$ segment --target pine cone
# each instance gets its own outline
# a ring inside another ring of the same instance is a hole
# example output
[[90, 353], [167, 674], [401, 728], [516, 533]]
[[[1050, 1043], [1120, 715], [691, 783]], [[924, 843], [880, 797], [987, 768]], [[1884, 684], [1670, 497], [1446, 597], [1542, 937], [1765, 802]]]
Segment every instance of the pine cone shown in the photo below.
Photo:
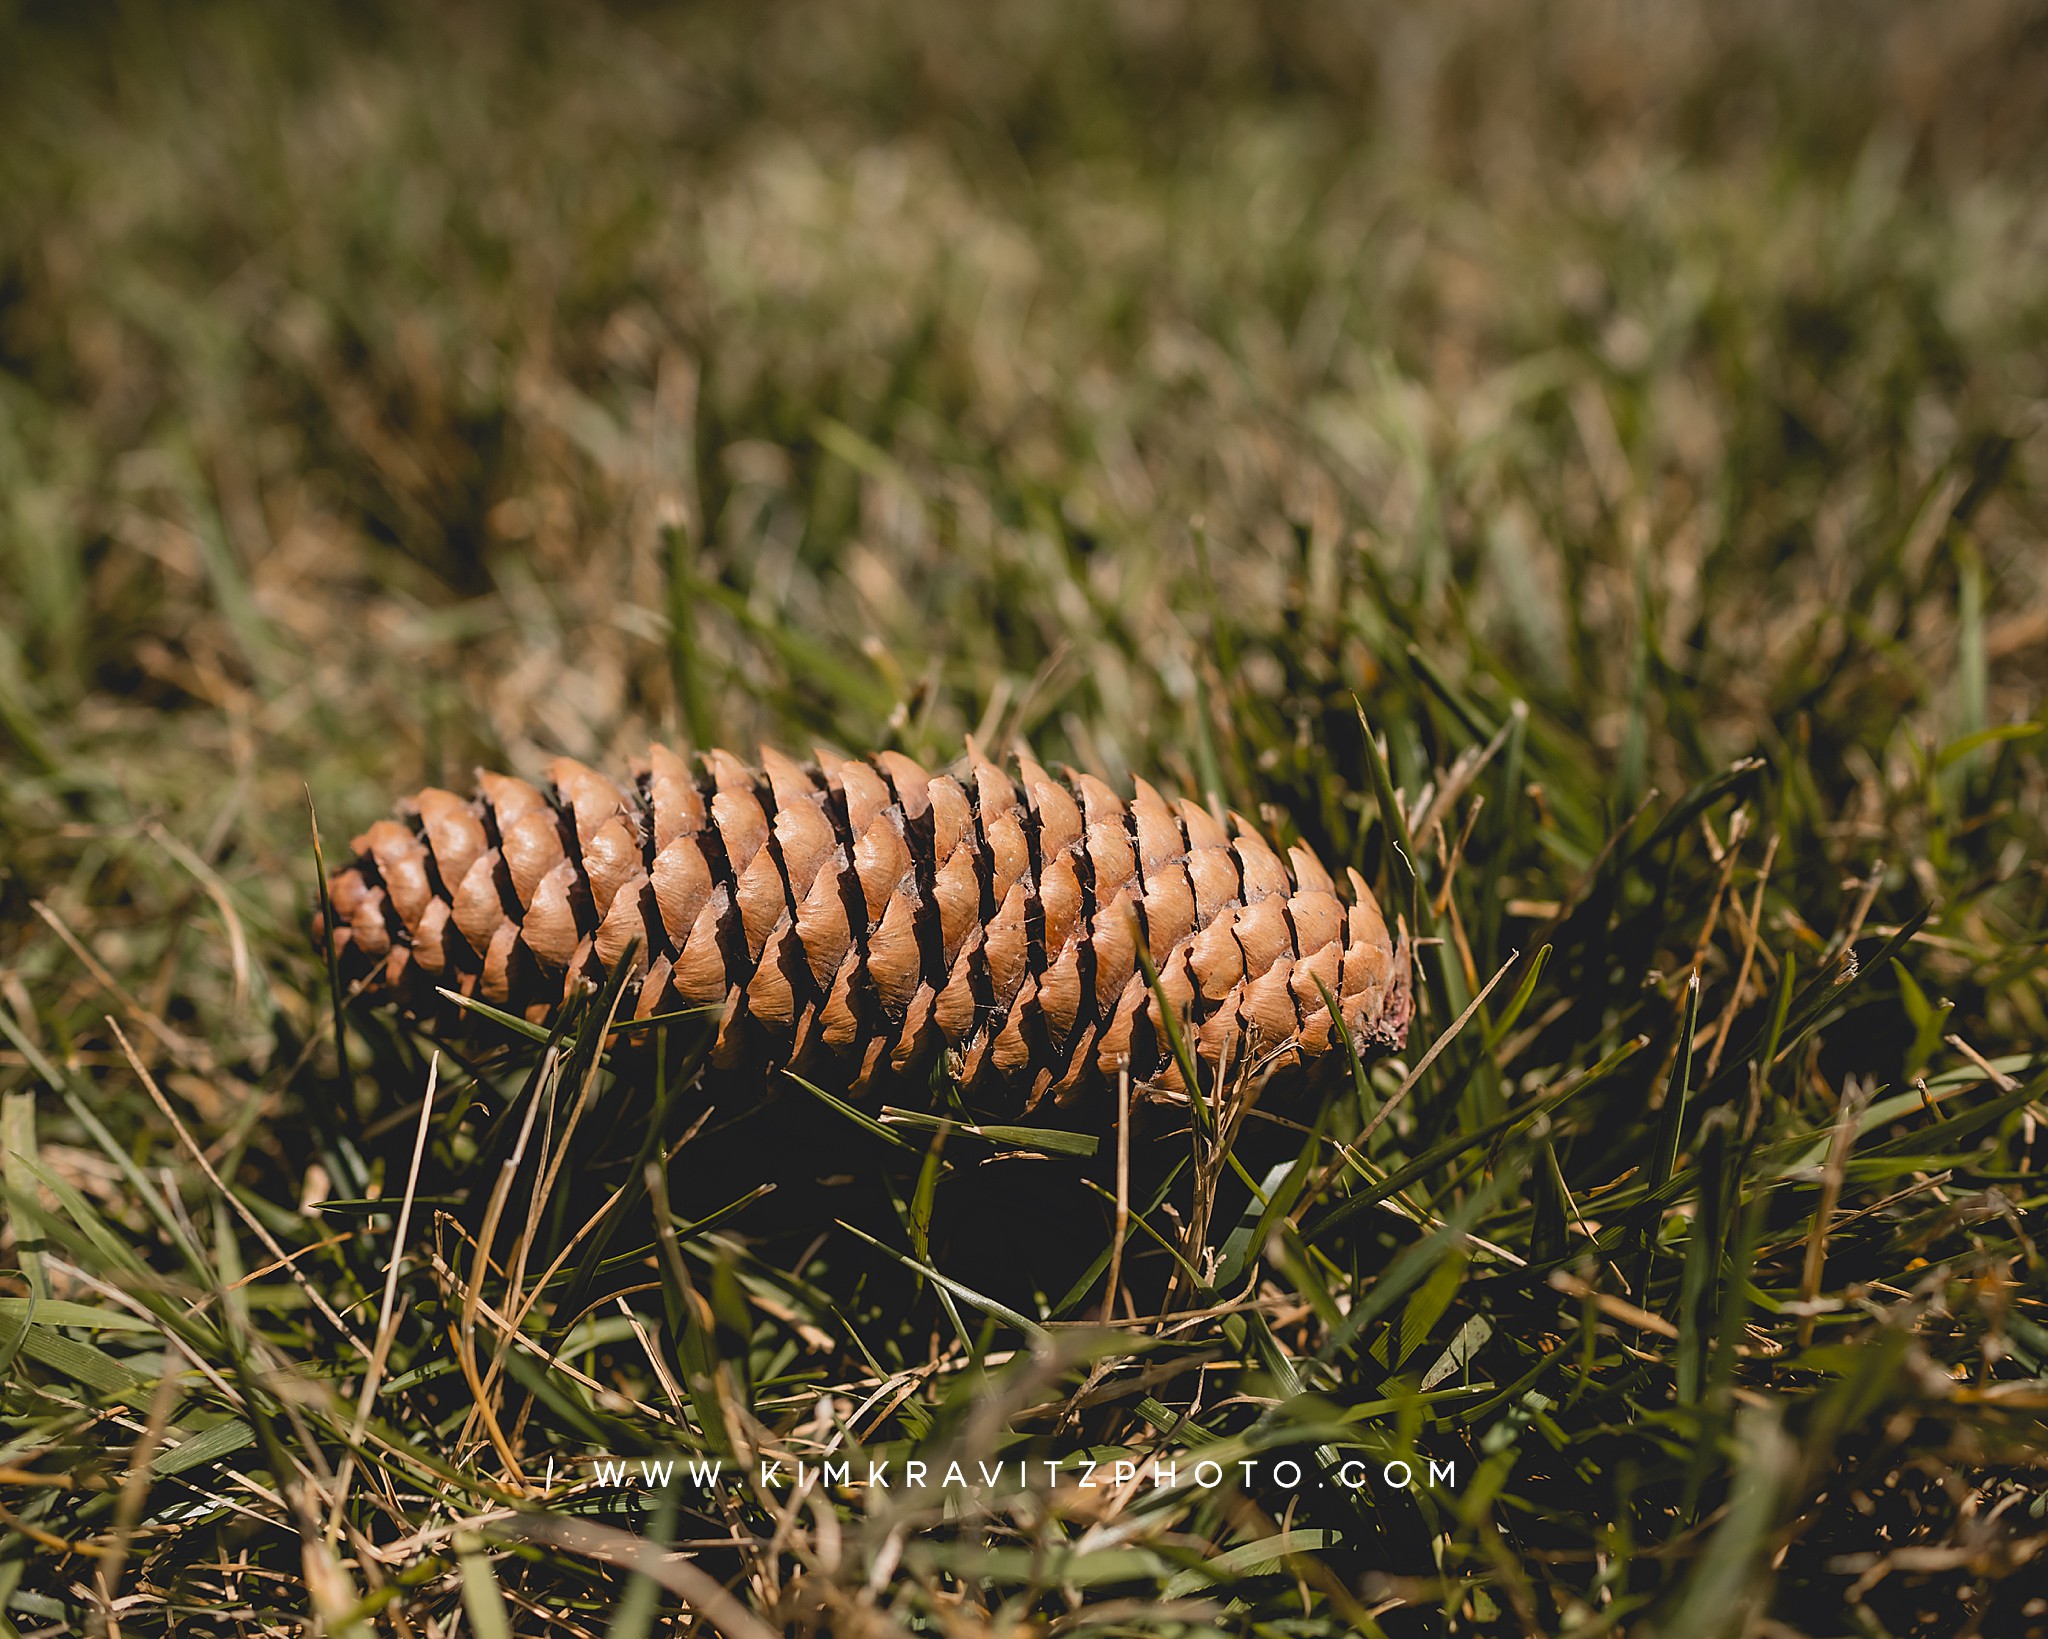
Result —
[[360, 856], [332, 879], [333, 942], [344, 976], [372, 994], [429, 1010], [442, 986], [544, 1022], [565, 999], [629, 961], [632, 1016], [722, 1004], [714, 1062], [817, 1069], [857, 1091], [880, 1072], [911, 1072], [945, 1050], [966, 1090], [1059, 1102], [1125, 1068], [1140, 1091], [1169, 1099], [1185, 1091], [1137, 952], [1143, 941], [1199, 1057], [1211, 1065], [1298, 1064], [1338, 1046], [1318, 981], [1334, 997], [1361, 1052], [1401, 1046], [1410, 1014], [1408, 955], [1355, 870], [1348, 908], [1310, 849], [1289, 848], [1290, 867], [1235, 813], [1233, 839], [1202, 806], [1169, 803], [1141, 779], [1129, 803], [1086, 773], [1057, 778], [1020, 756], [1021, 788], [970, 744], [961, 777], [933, 776], [897, 752], [844, 760], [820, 751], [814, 770], [764, 747], [761, 773], [716, 749], [696, 768], [658, 744], [625, 789], [567, 757], [550, 764], [548, 794], [517, 778], [480, 771], [476, 800], [428, 787], [352, 843]]

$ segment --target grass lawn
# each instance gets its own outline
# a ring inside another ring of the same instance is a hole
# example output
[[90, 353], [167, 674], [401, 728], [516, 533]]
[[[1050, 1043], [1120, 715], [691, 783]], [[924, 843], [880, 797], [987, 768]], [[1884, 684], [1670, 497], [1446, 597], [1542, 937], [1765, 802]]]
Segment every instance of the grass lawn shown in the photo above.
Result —
[[[2048, 33], [2038, 6], [1066, 4], [791, 0], [779, 6], [0, 7], [0, 1635], [1267, 1634], [2048, 1635], [2048, 1312], [2041, 1244], [2048, 1146]], [[1416, 1017], [1403, 1053], [1120, 1121], [1101, 1101], [1029, 1116], [967, 1104], [944, 1074], [861, 1094], [708, 1065], [702, 1018], [607, 1034], [602, 996], [541, 1028], [342, 1004], [310, 932], [318, 875], [403, 792], [570, 755], [617, 774], [650, 743], [958, 756], [967, 735], [1131, 787], [1144, 777], [1358, 869], [1414, 938]]]

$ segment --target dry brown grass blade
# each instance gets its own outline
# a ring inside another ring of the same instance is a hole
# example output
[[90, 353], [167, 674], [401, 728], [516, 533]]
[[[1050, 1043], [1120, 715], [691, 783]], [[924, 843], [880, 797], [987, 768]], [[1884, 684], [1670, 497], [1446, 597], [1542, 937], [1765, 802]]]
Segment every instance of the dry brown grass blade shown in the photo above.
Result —
[[1124, 1243], [1129, 1231], [1130, 1087], [1128, 1070], [1119, 1073], [1117, 1122], [1116, 1197], [1112, 1241], [1101, 1317], [1105, 1324], [1113, 1320], [1121, 1280]]
[[288, 1268], [294, 1280], [312, 1304], [342, 1338], [367, 1361], [371, 1353], [257, 1217], [226, 1184], [186, 1127], [116, 1021], [109, 1016], [105, 1022], [149, 1095], [171, 1125], [176, 1136], [218, 1194], [244, 1222], [282, 1267]]
[[664, 1549], [642, 1537], [591, 1521], [548, 1513], [521, 1512], [483, 1527], [492, 1536], [551, 1546], [646, 1576], [679, 1597], [726, 1639], [777, 1639], [776, 1632], [750, 1613], [725, 1587], [695, 1566], [686, 1557]]
[[1854, 1142], [1858, 1119], [1875, 1091], [1875, 1084], [1853, 1078], [1842, 1090], [1827, 1156], [1822, 1168], [1820, 1201], [1808, 1228], [1800, 1285], [1800, 1303], [1805, 1308], [1799, 1319], [1798, 1340], [1802, 1349], [1812, 1341], [1816, 1317], [1812, 1307], [1819, 1295], [1828, 1239], [1845, 1178], [1849, 1154]]
[[1990, 1081], [2002, 1091], [2009, 1092], [2015, 1090], [2022, 1084], [1997, 1068], [1974, 1047], [1958, 1034], [1948, 1032], [1943, 1039], [1980, 1069]]
[[177, 1031], [128, 992], [49, 905], [39, 899], [31, 901], [32, 907], [45, 923], [53, 929], [106, 993], [112, 997], [184, 1066], [207, 1073], [213, 1068], [212, 1055], [203, 1043], [196, 1042]]
[[328, 1542], [337, 1540], [344, 1504], [356, 1462], [353, 1448], [363, 1436], [396, 1332], [396, 1296], [400, 1267], [409, 1244], [409, 1230], [437, 1087], [440, 1055], [436, 1050], [431, 1057], [403, 1198], [393, 1232], [392, 1249], [381, 1300], [376, 1339], [358, 1396], [348, 1444], [350, 1448], [344, 1454], [327, 1523]]
[[[470, 1274], [462, 1289], [459, 1315], [453, 1330], [459, 1363], [474, 1396], [470, 1417], [464, 1421], [464, 1440], [479, 1420], [515, 1486], [529, 1486], [510, 1442], [498, 1420], [490, 1390], [495, 1381], [495, 1355], [491, 1383], [487, 1383], [478, 1365], [475, 1343], [476, 1320], [483, 1305], [483, 1289], [491, 1264], [490, 1252], [513, 1180], [521, 1163], [545, 1094], [551, 1087], [560, 1063], [558, 1051], [551, 1048], [527, 1094], [527, 1109], [513, 1151], [500, 1166], [475, 1243]], [[501, 1348], [513, 1341], [510, 1327], [499, 1324]]]
[[130, 1546], [150, 1490], [150, 1467], [162, 1446], [178, 1396], [179, 1374], [167, 1372], [160, 1377], [151, 1399], [145, 1427], [130, 1450], [128, 1469], [120, 1489], [112, 1532], [94, 1574], [94, 1586], [109, 1639], [121, 1639], [117, 1600]]
[[[534, 1339], [521, 1332], [499, 1311], [486, 1300], [478, 1304], [478, 1317], [509, 1338], [513, 1346], [522, 1349], [533, 1358], [592, 1392], [599, 1404], [611, 1409], [633, 1411], [653, 1418], [664, 1427], [672, 1426], [672, 1420], [662, 1408], [622, 1394], [549, 1351]], [[460, 1277], [448, 1263], [436, 1253], [428, 1253], [428, 1263], [451, 1289], [460, 1285]], [[635, 1286], [618, 1295], [627, 1296], [655, 1288], [650, 1286]]]
[[247, 939], [243, 924], [225, 884], [215, 870], [191, 848], [159, 822], [152, 820], [145, 823], [145, 832], [193, 876], [214, 904], [221, 917], [229, 941], [232, 981], [232, 1005], [238, 1012], [249, 993], [251, 967]]
[[1457, 1037], [1519, 959], [1519, 950], [1510, 954], [1493, 976], [1459, 1015], [1449, 1028], [1434, 1041], [1424, 1055], [1362, 1129], [1354, 1144], [1361, 1145], [1372, 1136], [1410, 1092], [1441, 1054]]
[[1680, 1336], [1678, 1327], [1665, 1318], [1617, 1296], [1601, 1292], [1582, 1279], [1563, 1270], [1553, 1270], [1547, 1281], [1553, 1289], [1582, 1301], [1592, 1301], [1599, 1310], [1610, 1318], [1633, 1328], [1673, 1340]]
[[1741, 1006], [1760, 940], [1762, 904], [1780, 842], [1780, 833], [1774, 829], [1767, 843], [1764, 857], [1759, 867], [1755, 891], [1744, 929], [1743, 953], [1729, 997], [1717, 1026], [1702, 1082], [1710, 1082], [1716, 1073], [1734, 1020]]

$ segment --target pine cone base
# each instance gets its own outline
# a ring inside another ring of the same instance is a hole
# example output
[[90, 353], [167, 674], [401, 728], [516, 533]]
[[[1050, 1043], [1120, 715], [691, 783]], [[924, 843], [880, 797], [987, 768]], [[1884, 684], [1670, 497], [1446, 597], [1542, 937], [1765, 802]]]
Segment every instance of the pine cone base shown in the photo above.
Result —
[[1025, 756], [1014, 780], [970, 745], [958, 773], [933, 775], [897, 752], [847, 760], [820, 751], [811, 766], [764, 747], [758, 770], [717, 749], [692, 764], [658, 744], [623, 787], [568, 757], [550, 763], [546, 788], [481, 770], [473, 799], [427, 787], [351, 843], [358, 856], [330, 882], [332, 945], [345, 980], [369, 996], [432, 1012], [443, 987], [543, 1023], [580, 990], [629, 967], [623, 1010], [638, 1020], [691, 1007], [719, 1011], [713, 1062], [795, 1070], [859, 1092], [879, 1077], [915, 1074], [942, 1053], [966, 1090], [1030, 1109], [1049, 1097], [1058, 1105], [1128, 1069], [1140, 1097], [1184, 1097], [1159, 1000], [1138, 959], [1142, 944], [1198, 1058], [1221, 1070], [1298, 1066], [1339, 1048], [1326, 994], [1361, 1053], [1399, 1049], [1412, 1011], [1408, 955], [1355, 870], [1347, 904], [1315, 854], [1298, 844], [1283, 859], [1247, 820], [1164, 798], [1142, 779], [1128, 802], [1086, 773], [1055, 777]]

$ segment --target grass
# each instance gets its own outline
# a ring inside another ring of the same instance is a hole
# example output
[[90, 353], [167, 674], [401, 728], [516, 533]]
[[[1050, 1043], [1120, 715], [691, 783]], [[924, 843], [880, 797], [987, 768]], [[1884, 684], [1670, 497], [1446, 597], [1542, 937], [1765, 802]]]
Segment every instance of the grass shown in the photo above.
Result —
[[[1939, 26], [1906, 7], [1008, 9], [989, 16], [911, 3], [712, 11], [11, 11], [0, 68], [0, 818], [0, 1632], [859, 1632], [1908, 1634], [2046, 1632], [2042, 1253], [2048, 592], [2048, 258], [2039, 21], [1994, 5]], [[402, 790], [563, 752], [615, 765], [650, 737], [953, 754], [965, 733], [1222, 800], [1363, 870], [1424, 941], [1410, 1051], [1283, 1102], [1226, 1085], [1193, 1127], [1025, 1131], [920, 1086], [874, 1102], [702, 1076], [699, 1023], [608, 1035], [603, 997], [540, 1043], [481, 1018], [429, 1034], [366, 1011], [339, 1018], [307, 936], [316, 812], [329, 861]], [[1031, 1485], [877, 1492], [819, 1462], [1031, 1463]], [[783, 1462], [781, 1485], [607, 1485], [591, 1457]], [[1082, 1487], [1081, 1459], [1176, 1467], [1172, 1486]]]

